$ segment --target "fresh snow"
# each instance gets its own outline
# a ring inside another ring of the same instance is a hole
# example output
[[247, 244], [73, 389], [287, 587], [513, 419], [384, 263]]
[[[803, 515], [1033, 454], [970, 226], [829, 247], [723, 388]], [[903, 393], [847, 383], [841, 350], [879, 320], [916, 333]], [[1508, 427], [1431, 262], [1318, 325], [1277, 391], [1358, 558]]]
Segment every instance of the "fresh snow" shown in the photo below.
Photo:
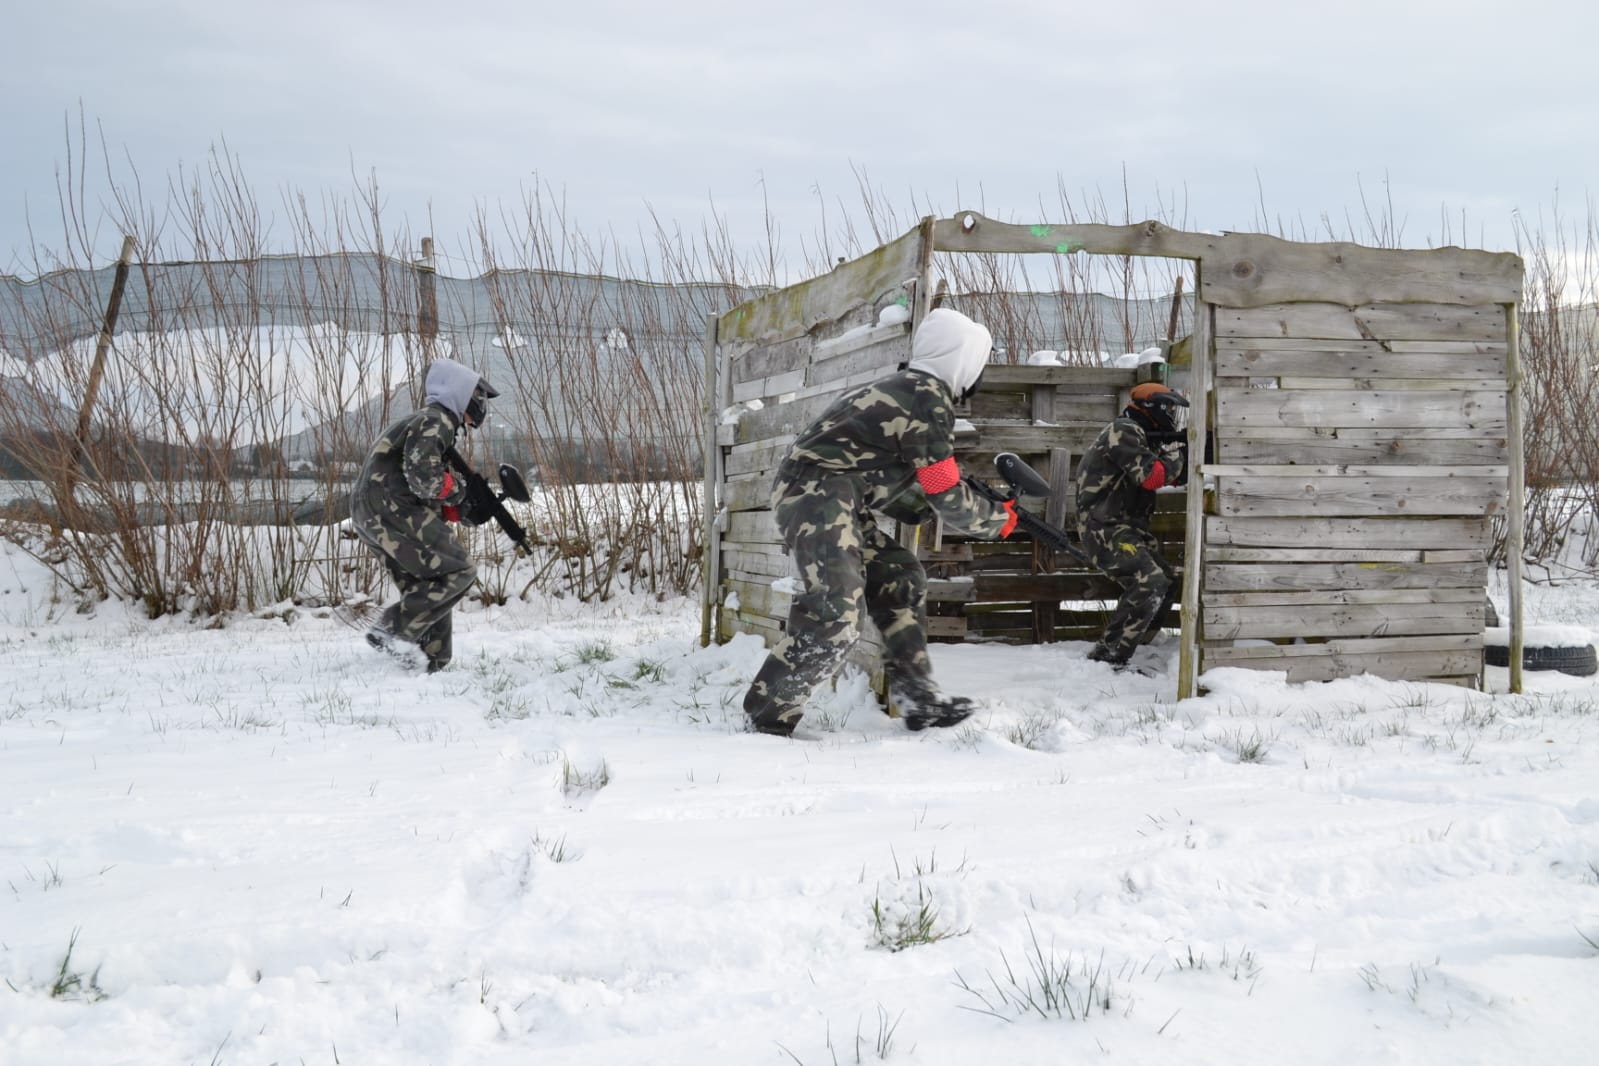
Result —
[[[0, 916], [0, 1061], [7, 1065], [160, 1063], [613, 1064], [1051, 1063], [1334, 1064], [1592, 1063], [1599, 1027], [1599, 680], [1531, 672], [1522, 698], [1363, 678], [1290, 686], [1271, 673], [1212, 671], [1206, 697], [1175, 701], [1171, 645], [1152, 656], [1166, 672], [1148, 679], [1084, 661], [1085, 644], [936, 646], [938, 678], [983, 707], [967, 727], [910, 734], [879, 713], [858, 673], [818, 695], [795, 741], [740, 732], [740, 700], [765, 651], [753, 636], [701, 650], [696, 603], [625, 598], [593, 606], [555, 598], [458, 612], [455, 666], [436, 676], [405, 675], [331, 612], [282, 606], [215, 626], [104, 603], [80, 614], [33, 559], [7, 543], [0, 558], [0, 861], [7, 890]], [[1527, 589], [1527, 619], [1595, 632], [1599, 593], [1590, 581]]]

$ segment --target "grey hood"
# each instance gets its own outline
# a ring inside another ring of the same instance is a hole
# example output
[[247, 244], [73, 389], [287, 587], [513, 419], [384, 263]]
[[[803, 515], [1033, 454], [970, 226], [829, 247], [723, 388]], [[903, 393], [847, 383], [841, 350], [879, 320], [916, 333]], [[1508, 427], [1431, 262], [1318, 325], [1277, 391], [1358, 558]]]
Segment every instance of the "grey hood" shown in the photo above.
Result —
[[477, 372], [451, 359], [444, 358], [433, 361], [427, 371], [425, 382], [425, 403], [439, 403], [454, 414], [458, 421], [464, 421], [464, 413], [481, 377]]
[[990, 331], [959, 312], [946, 308], [931, 310], [917, 328], [912, 340], [909, 368], [932, 374], [949, 385], [955, 398], [959, 399], [978, 379], [987, 363], [993, 347]]

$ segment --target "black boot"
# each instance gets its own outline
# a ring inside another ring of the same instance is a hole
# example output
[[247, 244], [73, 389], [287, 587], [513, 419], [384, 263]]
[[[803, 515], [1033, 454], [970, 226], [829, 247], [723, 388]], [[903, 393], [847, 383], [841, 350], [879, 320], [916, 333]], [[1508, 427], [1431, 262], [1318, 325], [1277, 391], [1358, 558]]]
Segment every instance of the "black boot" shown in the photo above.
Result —
[[968, 718], [977, 707], [969, 698], [946, 695], [939, 691], [929, 677], [908, 675], [892, 670], [885, 670], [889, 698], [909, 731], [919, 731], [928, 727], [942, 728], [956, 725]]

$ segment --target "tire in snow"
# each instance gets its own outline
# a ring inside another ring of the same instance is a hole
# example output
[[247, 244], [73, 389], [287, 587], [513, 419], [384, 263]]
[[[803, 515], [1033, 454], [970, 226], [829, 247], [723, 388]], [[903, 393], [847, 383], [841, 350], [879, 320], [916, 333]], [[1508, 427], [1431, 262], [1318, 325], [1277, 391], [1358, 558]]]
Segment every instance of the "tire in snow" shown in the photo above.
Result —
[[[1586, 677], [1599, 672], [1599, 658], [1592, 644], [1567, 646], [1540, 646], [1524, 645], [1522, 658], [1524, 669], [1535, 671], [1557, 671], [1573, 676]], [[1486, 664], [1490, 666], [1507, 667], [1509, 663], [1509, 649], [1505, 646], [1486, 645], [1484, 651]]]

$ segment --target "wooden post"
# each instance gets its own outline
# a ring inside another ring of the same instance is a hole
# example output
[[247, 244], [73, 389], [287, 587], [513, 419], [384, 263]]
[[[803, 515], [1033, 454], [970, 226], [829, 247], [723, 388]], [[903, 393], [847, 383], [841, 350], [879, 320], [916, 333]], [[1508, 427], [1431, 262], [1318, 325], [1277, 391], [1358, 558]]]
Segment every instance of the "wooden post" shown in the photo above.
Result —
[[135, 238], [125, 234], [117, 262], [111, 290], [78, 417], [73, 448], [66, 473], [64, 488], [65, 497], [71, 501], [84, 457], [92, 419], [92, 412], [103, 375], [104, 364], [115, 329], [135, 247]]
[[1507, 382], [1507, 426], [1509, 450], [1509, 507], [1506, 551], [1510, 637], [1508, 653], [1510, 692], [1520, 694], [1523, 690], [1523, 631], [1522, 561], [1524, 546], [1524, 457], [1522, 395], [1523, 382], [1519, 358], [1519, 325], [1517, 303], [1506, 304]]
[[717, 502], [722, 470], [721, 448], [718, 443], [719, 403], [721, 391], [718, 370], [718, 314], [711, 313], [706, 316], [704, 347], [705, 371], [704, 398], [704, 484], [702, 502], [703, 517], [702, 570], [702, 619], [700, 643], [703, 648], [720, 639], [720, 628], [717, 611], [720, 601], [719, 591], [720, 543]]
[[1183, 582], [1180, 607], [1181, 635], [1177, 696], [1183, 700], [1198, 694], [1200, 620], [1200, 589], [1203, 561], [1204, 501], [1203, 458], [1209, 420], [1210, 367], [1213, 330], [1213, 307], [1199, 298], [1199, 267], [1196, 263], [1196, 301], [1191, 350], [1190, 401], [1188, 429], [1190, 470], [1188, 475]]
[[421, 240], [421, 259], [415, 264], [419, 293], [418, 329], [425, 363], [434, 359], [438, 327], [436, 288], [436, 268], [433, 239], [424, 236]]
[[1181, 297], [1183, 286], [1183, 277], [1180, 273], [1176, 279], [1169, 318], [1167, 334], [1167, 341], [1171, 344], [1175, 344], [1178, 339], [1176, 335], [1179, 321]]
[[[1065, 528], [1067, 521], [1067, 508], [1072, 489], [1070, 470], [1070, 450], [1065, 448], [1052, 448], [1049, 453], [1047, 477], [1051, 491], [1045, 506], [1045, 520], [1058, 527]], [[1035, 601], [1033, 605], [1034, 643], [1052, 643], [1057, 640], [1056, 629], [1059, 622], [1059, 601]], [[1057, 553], [1034, 540], [1034, 573], [1055, 573], [1057, 566]], [[1053, 386], [1037, 385], [1035, 389], [1047, 388], [1052, 394], [1055, 390]]]

